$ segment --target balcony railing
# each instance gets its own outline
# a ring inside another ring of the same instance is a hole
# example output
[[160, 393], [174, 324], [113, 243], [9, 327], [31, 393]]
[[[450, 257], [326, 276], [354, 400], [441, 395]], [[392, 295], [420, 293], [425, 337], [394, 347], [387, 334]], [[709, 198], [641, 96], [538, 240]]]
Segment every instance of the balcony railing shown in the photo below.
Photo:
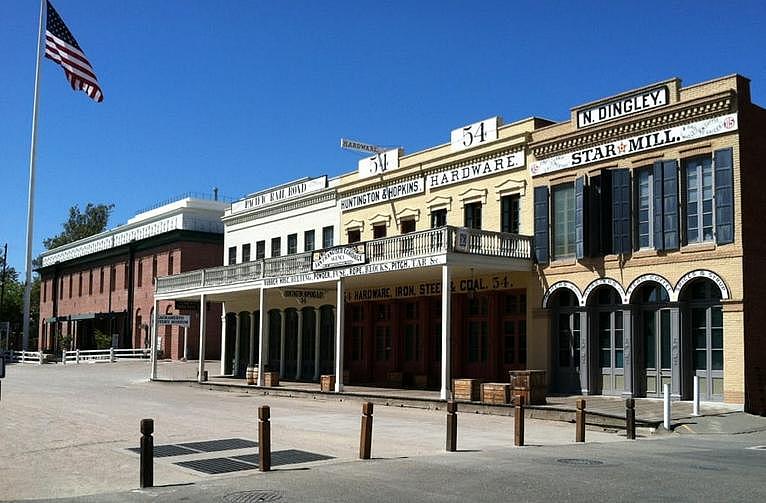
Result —
[[[375, 263], [456, 252], [469, 254], [527, 260], [531, 259], [532, 245], [532, 237], [513, 234], [446, 226], [392, 237], [382, 238], [366, 242], [367, 262]], [[277, 277], [311, 272], [312, 253], [308, 252], [189, 272], [170, 276], [158, 277], [156, 281], [156, 292], [160, 294], [207, 287], [220, 286], [254, 281], [267, 277]]]

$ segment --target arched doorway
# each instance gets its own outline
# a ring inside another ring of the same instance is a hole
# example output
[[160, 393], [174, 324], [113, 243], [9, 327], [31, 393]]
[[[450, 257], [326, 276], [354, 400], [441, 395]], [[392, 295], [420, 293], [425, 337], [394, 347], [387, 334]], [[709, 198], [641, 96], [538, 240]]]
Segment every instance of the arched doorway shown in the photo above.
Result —
[[724, 360], [723, 337], [723, 311], [721, 301], [722, 295], [718, 286], [711, 280], [704, 278], [698, 278], [685, 285], [680, 296], [683, 307], [683, 347], [688, 348], [684, 356], [685, 368], [691, 369], [684, 376], [685, 390], [693, 390], [693, 377], [698, 375], [700, 383], [700, 396], [702, 400], [723, 401], [723, 368]]
[[298, 327], [298, 314], [296, 308], [289, 308], [284, 311], [285, 321], [284, 364], [284, 371], [280, 377], [283, 379], [294, 379], [296, 375], [297, 367]]
[[278, 371], [280, 368], [281, 346], [282, 312], [278, 309], [273, 309], [268, 312], [269, 319], [268, 330], [268, 337], [267, 348], [268, 352], [267, 357], [267, 371]]
[[566, 288], [559, 288], [548, 302], [552, 309], [552, 351], [554, 372], [553, 377], [553, 390], [559, 393], [577, 393], [581, 392], [580, 371], [580, 340], [583, 324], [584, 313], [574, 292]]
[[300, 376], [301, 379], [313, 379], [315, 371], [316, 339], [316, 323], [317, 309], [310, 307], [304, 307], [302, 311], [301, 347]]
[[325, 305], [320, 308], [320, 374], [330, 374], [334, 373], [334, 344], [335, 322], [335, 315], [333, 306]]
[[593, 385], [592, 394], [621, 395], [625, 388], [624, 341], [625, 326], [622, 299], [618, 291], [611, 286], [605, 285], [599, 287], [591, 293], [588, 299], [588, 306], [591, 315], [590, 347], [595, 349], [594, 365], [595, 381]]
[[667, 291], [661, 284], [651, 281], [647, 281], [636, 288], [631, 297], [631, 303], [636, 306], [634, 322], [637, 332], [636, 340], [637, 352], [637, 394], [649, 397], [658, 397], [662, 396], [664, 384], [672, 384], [673, 373], [672, 350], [672, 339], [677, 336], [677, 308], [670, 305], [670, 299]]

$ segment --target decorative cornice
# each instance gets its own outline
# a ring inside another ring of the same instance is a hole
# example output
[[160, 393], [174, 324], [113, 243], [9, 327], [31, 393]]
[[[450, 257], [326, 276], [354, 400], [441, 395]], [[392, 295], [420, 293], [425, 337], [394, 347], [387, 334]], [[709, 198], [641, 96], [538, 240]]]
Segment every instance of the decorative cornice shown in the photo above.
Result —
[[224, 224], [228, 226], [246, 223], [258, 219], [267, 217], [272, 215], [290, 211], [323, 203], [329, 201], [334, 201], [336, 198], [335, 188], [315, 195], [273, 206], [242, 215], [243, 214], [222, 218]]
[[726, 92], [694, 102], [650, 116], [625, 123], [613, 125], [599, 129], [588, 129], [583, 132], [577, 131], [566, 136], [531, 144], [530, 149], [537, 160], [611, 141], [615, 141], [639, 133], [689, 122], [710, 116], [719, 115], [731, 111], [736, 99], [734, 92]]

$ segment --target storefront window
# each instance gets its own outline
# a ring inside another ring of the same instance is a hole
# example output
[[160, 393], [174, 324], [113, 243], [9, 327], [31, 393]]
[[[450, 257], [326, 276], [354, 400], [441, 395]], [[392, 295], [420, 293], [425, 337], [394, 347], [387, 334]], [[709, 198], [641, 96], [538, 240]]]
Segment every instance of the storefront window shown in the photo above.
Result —
[[650, 169], [641, 169], [636, 172], [636, 207], [637, 211], [636, 218], [636, 231], [639, 248], [651, 248], [654, 246], [653, 239], [653, 175]]
[[552, 201], [553, 207], [552, 211], [553, 223], [552, 221], [554, 257], [556, 259], [571, 257], [575, 256], [575, 215], [574, 184], [565, 184], [553, 188], [553, 194]]
[[713, 240], [714, 213], [714, 193], [712, 159], [708, 156], [689, 159], [684, 162], [686, 178], [686, 230], [688, 243], [704, 242]]

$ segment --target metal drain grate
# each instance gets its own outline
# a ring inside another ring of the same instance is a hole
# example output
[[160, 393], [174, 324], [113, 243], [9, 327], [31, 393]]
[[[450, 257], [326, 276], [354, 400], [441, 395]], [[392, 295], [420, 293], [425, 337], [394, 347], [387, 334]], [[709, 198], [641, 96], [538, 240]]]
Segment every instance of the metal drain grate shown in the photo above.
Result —
[[562, 458], [557, 460], [556, 462], [569, 465], [590, 466], [596, 466], [605, 464], [602, 461], [590, 459], [578, 458]]
[[258, 443], [250, 440], [239, 438], [230, 438], [226, 439], [223, 439], [207, 441], [193, 442], [178, 444], [179, 446], [201, 452], [214, 452], [226, 450], [230, 450], [257, 447]]
[[[271, 456], [272, 466], [304, 463], [329, 459], [333, 459], [333, 457], [316, 453], [293, 449], [274, 451]], [[233, 456], [232, 458], [257, 465], [259, 460], [258, 454], [251, 454], [247, 455]]]
[[[153, 451], [154, 457], [170, 457], [191, 454], [195, 454], [199, 452], [194, 450], [171, 444], [159, 445], [154, 446]], [[128, 448], [129, 451], [136, 453], [140, 453], [140, 448]]]
[[270, 502], [278, 501], [282, 500], [282, 493], [277, 491], [261, 490], [256, 490], [254, 491], [247, 491], [228, 494], [222, 497], [222, 501], [225, 503], [247, 503]]
[[177, 465], [208, 474], [218, 474], [257, 469], [257, 466], [228, 458], [212, 458], [179, 462], [173, 463]]

